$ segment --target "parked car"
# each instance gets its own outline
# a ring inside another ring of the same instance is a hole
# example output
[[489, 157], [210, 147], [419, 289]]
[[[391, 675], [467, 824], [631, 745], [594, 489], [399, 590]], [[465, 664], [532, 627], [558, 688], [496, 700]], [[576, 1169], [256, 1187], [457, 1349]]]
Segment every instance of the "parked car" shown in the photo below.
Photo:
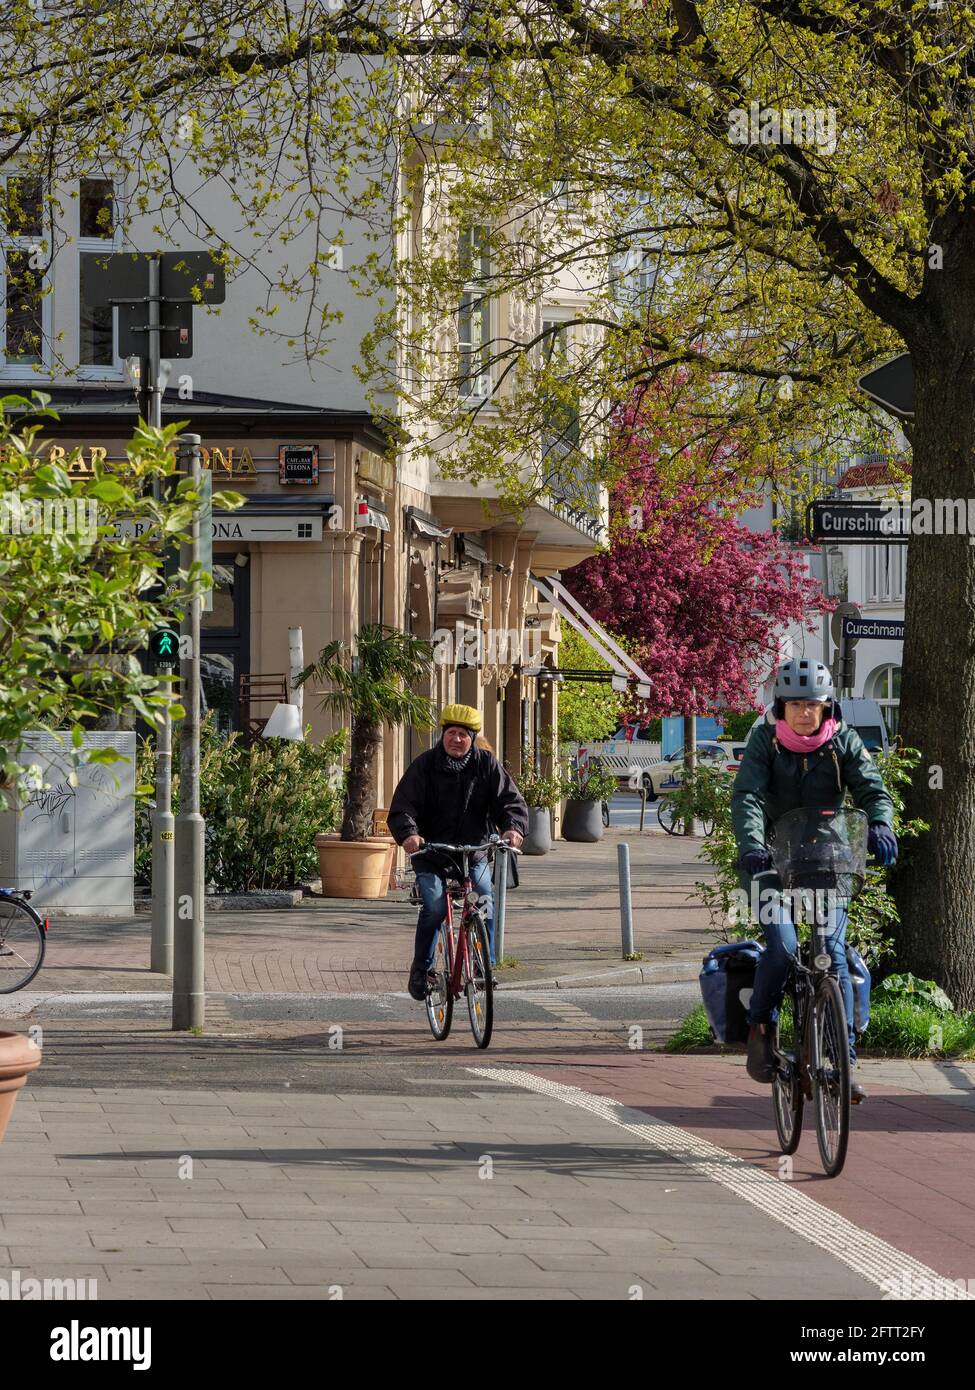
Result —
[[[684, 749], [680, 748], [641, 771], [641, 784], [646, 790], [648, 799], [653, 801], [657, 797], [675, 789], [682, 784], [684, 768]], [[696, 744], [696, 754], [699, 765], [720, 772], [737, 770], [738, 758], [734, 751], [737, 747], [744, 751], [745, 744], [724, 743], [717, 741], [703, 741]]]
[[[660, 742], [650, 740], [643, 730], [631, 740], [626, 740], [625, 731], [622, 727], [612, 739], [587, 745], [569, 745], [568, 750], [575, 758], [581, 752], [617, 778], [622, 785], [637, 790], [645, 786], [649, 800], [655, 799], [662, 789], [666, 792], [681, 784], [684, 752], [680, 750], [665, 758], [660, 757]], [[703, 765], [734, 773], [746, 746], [743, 742], [720, 742], [716, 740], [700, 740], [697, 745], [699, 758]]]

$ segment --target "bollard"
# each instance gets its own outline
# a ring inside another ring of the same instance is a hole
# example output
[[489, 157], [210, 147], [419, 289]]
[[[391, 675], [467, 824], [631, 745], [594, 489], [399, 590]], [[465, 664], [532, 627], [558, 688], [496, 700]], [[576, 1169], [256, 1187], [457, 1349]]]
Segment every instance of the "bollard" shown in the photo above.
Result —
[[618, 862], [622, 935], [622, 948], [623, 958], [634, 955], [630, 874], [629, 851], [628, 844], [624, 841], [618, 845]]
[[500, 851], [495, 854], [495, 875], [496, 879], [495, 890], [494, 944], [496, 962], [500, 962], [503, 958], [504, 948], [504, 930], [506, 903], [507, 879], [507, 855], [505, 851]]
[[642, 833], [644, 829], [645, 814], [647, 801], [647, 791], [646, 787], [641, 785], [640, 796], [641, 794], [641, 804], [639, 829]]

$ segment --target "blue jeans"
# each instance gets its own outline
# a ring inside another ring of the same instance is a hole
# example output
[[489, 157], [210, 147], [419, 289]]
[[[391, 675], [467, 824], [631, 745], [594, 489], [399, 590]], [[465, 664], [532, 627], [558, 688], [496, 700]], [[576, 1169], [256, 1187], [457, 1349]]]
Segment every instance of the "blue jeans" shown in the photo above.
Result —
[[[416, 873], [416, 882], [421, 901], [416, 930], [414, 953], [414, 967], [430, 970], [434, 961], [436, 932], [446, 917], [447, 906], [444, 881], [440, 875], [431, 871], [421, 871]], [[470, 865], [470, 871], [475, 890], [486, 900], [484, 917], [489, 943], [491, 966], [496, 965], [493, 936], [494, 912], [491, 866], [487, 859]]]
[[[797, 932], [785, 904], [780, 902], [775, 911], [775, 920], [762, 924], [766, 947], [759, 960], [747, 1017], [749, 1023], [768, 1023], [777, 1016], [791, 960], [797, 950]], [[856, 1062], [856, 1038], [854, 1026], [854, 1002], [845, 949], [847, 906], [830, 907], [826, 928], [826, 943], [834, 965], [846, 1012], [851, 1062]]]

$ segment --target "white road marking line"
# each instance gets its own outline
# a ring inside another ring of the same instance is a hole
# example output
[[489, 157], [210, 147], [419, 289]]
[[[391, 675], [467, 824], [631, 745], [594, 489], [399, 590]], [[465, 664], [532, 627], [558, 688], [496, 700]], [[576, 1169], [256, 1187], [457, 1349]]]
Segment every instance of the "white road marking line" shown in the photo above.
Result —
[[470, 1067], [469, 1072], [484, 1079], [502, 1079], [583, 1109], [635, 1135], [709, 1179], [718, 1182], [813, 1245], [818, 1246], [865, 1279], [886, 1291], [921, 1283], [933, 1300], [975, 1301], [975, 1297], [929, 1267], [765, 1171], [689, 1131], [600, 1096], [534, 1074], [513, 1069]]

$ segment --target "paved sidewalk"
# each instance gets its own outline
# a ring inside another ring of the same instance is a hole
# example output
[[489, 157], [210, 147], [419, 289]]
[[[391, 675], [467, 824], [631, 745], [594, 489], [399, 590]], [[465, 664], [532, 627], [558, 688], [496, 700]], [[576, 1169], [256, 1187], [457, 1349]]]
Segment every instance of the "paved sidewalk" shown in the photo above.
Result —
[[[711, 876], [710, 866], [696, 860], [698, 843], [647, 831], [641, 835], [611, 829], [600, 843], [588, 846], [559, 841], [548, 855], [520, 860], [521, 887], [509, 894], [504, 953], [519, 963], [499, 974], [503, 986], [574, 981], [596, 976], [628, 983], [669, 978], [668, 966], [676, 961], [699, 960], [713, 940], [708, 917], [695, 896], [694, 882]], [[294, 910], [212, 913], [207, 920], [207, 989], [216, 993], [339, 993], [402, 990], [411, 960], [416, 911], [403, 892], [378, 901], [310, 899]], [[53, 919], [44, 969], [30, 987], [32, 992], [140, 992], [169, 989], [168, 978], [149, 972], [150, 918], [144, 913], [132, 919], [104, 922]], [[616, 847], [625, 835], [630, 848], [635, 947], [644, 961], [628, 965], [622, 960]]]
[[21, 1271], [21, 1278], [96, 1279], [98, 1299], [593, 1299], [774, 1298], [788, 1296], [853, 1300], [875, 1298], [877, 1288], [724, 1188], [603, 1120], [516, 1088], [481, 1092], [471, 1077], [470, 1094], [433, 1097], [144, 1090], [35, 1089], [22, 1096], [0, 1155], [0, 1266]]

